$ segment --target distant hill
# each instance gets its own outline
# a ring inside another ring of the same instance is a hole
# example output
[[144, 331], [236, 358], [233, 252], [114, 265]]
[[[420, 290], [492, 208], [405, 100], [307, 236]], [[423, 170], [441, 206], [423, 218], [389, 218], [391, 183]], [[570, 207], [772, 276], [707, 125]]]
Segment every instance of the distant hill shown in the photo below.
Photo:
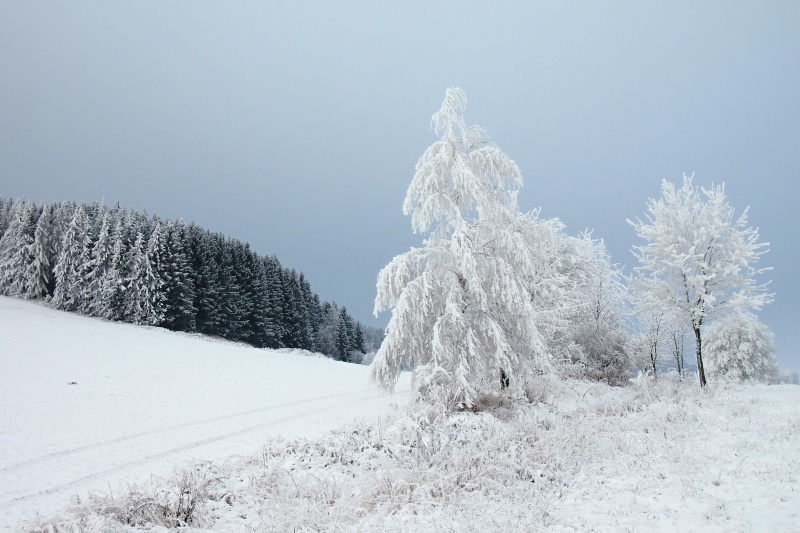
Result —
[[102, 203], [82, 204], [73, 202], [37, 203], [24, 199], [0, 198], [0, 295], [47, 300], [57, 308], [116, 321], [157, 326], [177, 331], [196, 332], [268, 348], [298, 348], [321, 353], [338, 360], [360, 363], [365, 353], [376, 350], [382, 339], [382, 332], [354, 320], [343, 305], [320, 301], [302, 272], [283, 267], [276, 256], [258, 256], [248, 244], [201, 227], [122, 208], [119, 204], [109, 207]]

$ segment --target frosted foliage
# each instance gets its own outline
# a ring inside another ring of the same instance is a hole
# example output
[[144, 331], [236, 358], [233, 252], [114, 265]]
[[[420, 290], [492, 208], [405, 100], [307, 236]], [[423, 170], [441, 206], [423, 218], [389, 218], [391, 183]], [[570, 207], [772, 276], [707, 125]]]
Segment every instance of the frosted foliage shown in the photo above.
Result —
[[31, 255], [34, 242], [33, 228], [31, 224], [32, 204], [24, 200], [18, 200], [11, 206], [11, 219], [8, 227], [0, 240], [0, 291], [6, 295], [15, 296], [23, 296], [27, 294], [26, 277], [19, 273], [24, 273], [32, 261]]
[[121, 221], [118, 217], [110, 241], [114, 242], [105, 273], [100, 281], [99, 294], [99, 302], [93, 310], [97, 316], [115, 320], [123, 319], [122, 312], [125, 306], [124, 299], [126, 287], [123, 270], [123, 264], [124, 246], [122, 240]]
[[108, 211], [103, 211], [100, 227], [97, 238], [91, 253], [91, 259], [87, 279], [89, 287], [89, 293], [95, 296], [94, 298], [87, 302], [85, 307], [84, 312], [93, 316], [107, 316], [106, 311], [103, 307], [103, 299], [96, 296], [102, 294], [104, 281], [107, 277], [114, 244], [111, 238], [111, 229], [109, 215]]
[[706, 330], [704, 343], [707, 369], [711, 377], [725, 375], [736, 379], [769, 382], [776, 382], [779, 376], [772, 332], [751, 313], [743, 313], [729, 316], [714, 322]]
[[461, 89], [455, 88], [447, 91], [443, 106], [432, 118], [432, 124], [437, 134], [442, 134], [442, 138], [427, 149], [416, 165], [416, 173], [409, 187], [403, 206], [404, 214], [412, 216], [412, 227], [415, 232], [425, 232], [437, 224], [445, 232], [456, 229], [460, 222], [477, 213], [478, 217], [486, 219], [500, 214], [497, 210], [516, 210], [516, 191], [522, 184], [522, 176], [516, 164], [489, 140], [488, 134], [481, 127], [467, 127], [464, 122], [463, 112], [467, 102], [465, 93]]
[[738, 218], [734, 218], [734, 210], [725, 200], [724, 186], [713, 186], [709, 189], [698, 188], [692, 185], [692, 177], [684, 176], [683, 185], [680, 189], [666, 180], [662, 182], [662, 198], [648, 201], [647, 221], [629, 221], [646, 244], [635, 248], [641, 266], [637, 270], [649, 279], [646, 289], [652, 293], [649, 297], [676, 325], [683, 324], [693, 329], [696, 340], [696, 354], [701, 386], [705, 384], [702, 360], [701, 326], [708, 321], [728, 313], [760, 308], [772, 299], [765, 286], [756, 283], [755, 276], [767, 269], [756, 269], [755, 265], [765, 251], [766, 244], [758, 242], [758, 230], [747, 226], [747, 209]]
[[31, 262], [27, 267], [24, 274], [26, 285], [26, 296], [31, 299], [42, 298], [48, 294], [48, 285], [51, 280], [51, 267], [48, 255], [50, 249], [49, 236], [49, 210], [47, 204], [44, 204], [41, 211], [34, 233], [34, 241], [30, 248], [30, 254]]
[[629, 341], [625, 326], [629, 297], [622, 273], [612, 261], [603, 239], [594, 240], [588, 232], [581, 236], [583, 243], [579, 257], [584, 263], [579, 281], [578, 293], [584, 301], [570, 321], [570, 338], [575, 343], [578, 360], [583, 366], [585, 375], [593, 379], [604, 380], [610, 383], [623, 383], [627, 380], [630, 361], [626, 346]]
[[[537, 310], [532, 300], [530, 280], [527, 274], [540, 268], [540, 262], [529, 242], [542, 223], [517, 211], [516, 192], [522, 181], [517, 165], [491, 143], [482, 128], [464, 126], [463, 113], [467, 98], [460, 89], [448, 89], [442, 109], [433, 116], [433, 126], [443, 136], [421, 156], [404, 203], [404, 212], [411, 215], [414, 231], [431, 231], [423, 247], [395, 257], [378, 275], [375, 312], [393, 309], [386, 337], [372, 362], [372, 380], [391, 391], [402, 368], [414, 368], [414, 388], [418, 398], [429, 398], [452, 405], [471, 406], [478, 397], [507, 385], [511, 391], [521, 392], [530, 373], [547, 369], [549, 364], [543, 340], [536, 326]], [[501, 373], [510, 380], [501, 384]]]
[[78, 206], [67, 229], [63, 239], [61, 251], [55, 268], [56, 284], [53, 298], [53, 302], [58, 308], [71, 311], [79, 309], [87, 299], [84, 281], [90, 261], [90, 253], [87, 245], [89, 221], [82, 206]]
[[156, 222], [151, 235], [146, 243], [142, 232], [137, 234], [132, 253], [132, 264], [130, 277], [127, 281], [127, 315], [134, 324], [141, 324], [158, 325], [164, 320], [164, 302], [163, 289], [164, 283], [159, 277], [157, 264], [159, 253], [163, 246], [163, 237], [160, 223]]
[[772, 300], [763, 285], [757, 285], [754, 276], [764, 270], [755, 269], [754, 265], [765, 251], [766, 243], [758, 243], [758, 230], [747, 227], [747, 210], [735, 219], [734, 210], [725, 200], [724, 186], [713, 186], [709, 189], [699, 189], [692, 185], [692, 177], [684, 176], [683, 185], [680, 189], [665, 180], [662, 184], [662, 198], [648, 201], [647, 223], [640, 221], [632, 223], [640, 237], [647, 241], [645, 245], [637, 247], [637, 254], [643, 269], [662, 282], [653, 286], [659, 297], [669, 304], [669, 313], [677, 311], [694, 324], [701, 325], [706, 318], [711, 318], [729, 309], [746, 308], [758, 308]]

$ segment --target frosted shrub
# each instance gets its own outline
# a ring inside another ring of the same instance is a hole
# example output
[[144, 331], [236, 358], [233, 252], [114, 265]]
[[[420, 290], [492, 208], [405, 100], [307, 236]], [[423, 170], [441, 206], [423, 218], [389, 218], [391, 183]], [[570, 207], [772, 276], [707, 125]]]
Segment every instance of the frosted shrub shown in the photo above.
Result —
[[719, 319], [707, 329], [704, 346], [707, 354], [707, 366], [709, 375], [713, 377], [726, 376], [733, 379], [769, 382], [776, 382], [780, 379], [772, 332], [751, 313], [741, 313]]
[[86, 531], [121, 531], [127, 526], [150, 529], [155, 526], [162, 526], [170, 529], [191, 526], [204, 526], [209, 525], [206, 509], [211, 493], [212, 486], [220, 482], [216, 466], [210, 463], [200, 463], [190, 468], [178, 470], [167, 479], [154, 478], [154, 484], [149, 490], [135, 485], [118, 494], [95, 491], [89, 494], [86, 502], [77, 501], [65, 517], [53, 517], [40, 526], [32, 525], [25, 529], [32, 533]]
[[[538, 384], [537, 390], [547, 390], [547, 402], [498, 405], [481, 412], [448, 413], [441, 404], [423, 404], [412, 410], [398, 410], [376, 423], [349, 425], [316, 439], [271, 440], [254, 456], [233, 458], [222, 467], [204, 463], [189, 471], [180, 471], [146, 491], [134, 487], [122, 494], [90, 496], [88, 503], [26, 527], [25, 531], [60, 532], [203, 530], [234, 532], [310, 531], [341, 532], [428, 531], [587, 531], [606, 528], [625, 530], [676, 529], [760, 530], [766, 515], [752, 512], [754, 502], [766, 505], [784, 522], [770, 521], [764, 529], [784, 531], [796, 522], [797, 456], [795, 442], [798, 428], [794, 387], [747, 386], [732, 382], [708, 390], [694, 387], [674, 372], [655, 380], [643, 375], [626, 388], [573, 380], [554, 380]], [[767, 388], [782, 393], [778, 396], [764, 396]], [[758, 441], [757, 432], [765, 432], [770, 437]], [[766, 407], [774, 411], [770, 417], [762, 416]]]

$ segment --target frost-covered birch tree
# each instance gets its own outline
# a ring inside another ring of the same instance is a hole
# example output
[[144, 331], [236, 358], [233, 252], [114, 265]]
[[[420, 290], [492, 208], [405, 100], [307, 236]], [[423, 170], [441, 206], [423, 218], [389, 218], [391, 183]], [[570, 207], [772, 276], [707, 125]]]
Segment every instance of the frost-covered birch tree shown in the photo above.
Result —
[[726, 200], [723, 185], [703, 189], [693, 185], [691, 176], [684, 176], [682, 187], [678, 188], [671, 182], [662, 181], [662, 198], [649, 200], [645, 220], [628, 221], [647, 244], [635, 247], [635, 253], [641, 265], [637, 269], [641, 274], [649, 277], [648, 290], [652, 291], [651, 300], [659, 303], [664, 312], [690, 327], [695, 337], [695, 350], [700, 386], [706, 385], [702, 354], [702, 327], [720, 315], [760, 308], [771, 300], [765, 285], [756, 283], [756, 276], [768, 269], [756, 269], [755, 265], [766, 251], [767, 244], [758, 242], [758, 230], [747, 226], [747, 209], [738, 218], [734, 218], [734, 210]]
[[378, 275], [375, 311], [393, 310], [386, 336], [371, 365], [372, 380], [391, 391], [402, 368], [414, 368], [413, 382], [416, 398], [442, 402], [450, 406], [471, 408], [482, 395], [506, 388], [520, 393], [530, 373], [550, 369], [549, 358], [536, 324], [537, 313], [533, 303], [528, 279], [536, 264], [536, 255], [526, 240], [534, 219], [518, 212], [517, 193], [523, 179], [517, 165], [491, 141], [483, 128], [465, 125], [463, 113], [468, 99], [460, 88], [447, 89], [442, 107], [432, 118], [433, 129], [442, 136], [420, 157], [403, 205], [404, 214], [410, 215], [413, 231], [428, 234], [423, 246], [395, 257]]

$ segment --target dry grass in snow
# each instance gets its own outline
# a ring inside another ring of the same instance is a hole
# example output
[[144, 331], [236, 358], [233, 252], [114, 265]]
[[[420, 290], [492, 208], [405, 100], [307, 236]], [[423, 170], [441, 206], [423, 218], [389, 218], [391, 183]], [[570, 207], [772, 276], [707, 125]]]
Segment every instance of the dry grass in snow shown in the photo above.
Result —
[[62, 513], [21, 527], [28, 531], [123, 531], [168, 529], [230, 531], [652, 531], [669, 530], [738, 531], [800, 531], [800, 387], [716, 383], [701, 391], [693, 380], [683, 383], [668, 375], [656, 383], [640, 380], [621, 388], [573, 381], [543, 385], [542, 402], [526, 404], [501, 403], [484, 412], [447, 415], [431, 409], [397, 410], [376, 424], [353, 424], [316, 439], [271, 440], [256, 454], [219, 463], [203, 462], [155, 481], [151, 487], [132, 487], [123, 494], [92, 493]]

